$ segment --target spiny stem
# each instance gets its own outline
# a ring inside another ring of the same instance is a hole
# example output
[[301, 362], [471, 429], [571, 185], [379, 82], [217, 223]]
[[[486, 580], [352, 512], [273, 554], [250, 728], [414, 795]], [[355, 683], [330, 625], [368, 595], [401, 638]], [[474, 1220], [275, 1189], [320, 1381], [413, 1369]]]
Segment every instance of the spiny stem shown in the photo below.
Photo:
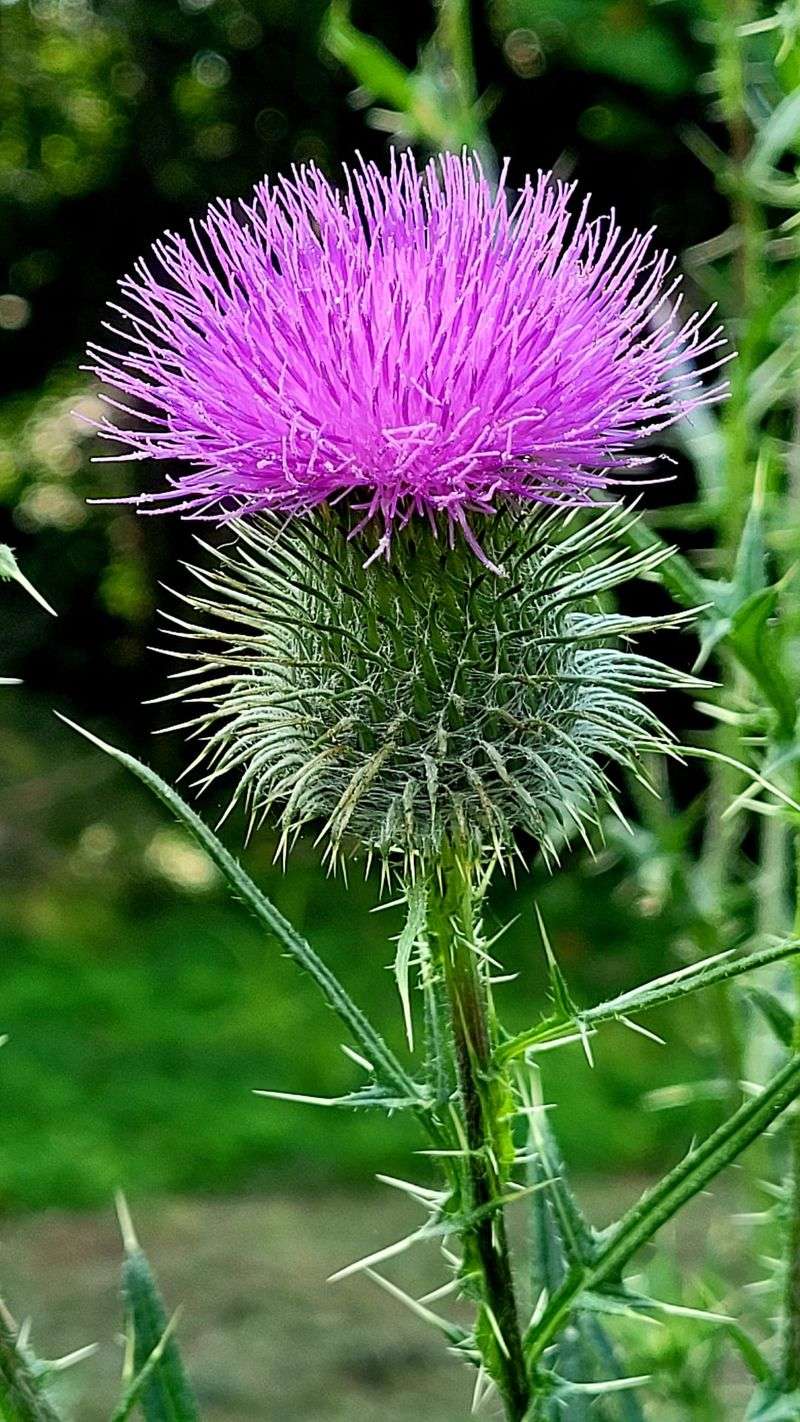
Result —
[[501, 1205], [491, 1208], [503, 1193], [504, 1171], [513, 1155], [507, 1120], [508, 1084], [492, 1066], [492, 1016], [489, 987], [478, 953], [473, 870], [466, 853], [457, 848], [445, 850], [439, 881], [432, 885], [429, 896], [430, 934], [446, 990], [463, 1117], [467, 1210], [473, 1221], [462, 1234], [466, 1274], [475, 1271], [480, 1278], [482, 1316], [477, 1339], [485, 1338], [494, 1360], [489, 1369], [501, 1393], [509, 1422], [520, 1422], [529, 1415], [530, 1391], [524, 1356], [505, 1222]]
[[18, 1349], [16, 1328], [4, 1307], [0, 1304], [0, 1416], [10, 1422], [59, 1422], [58, 1416], [37, 1388], [24, 1358]]

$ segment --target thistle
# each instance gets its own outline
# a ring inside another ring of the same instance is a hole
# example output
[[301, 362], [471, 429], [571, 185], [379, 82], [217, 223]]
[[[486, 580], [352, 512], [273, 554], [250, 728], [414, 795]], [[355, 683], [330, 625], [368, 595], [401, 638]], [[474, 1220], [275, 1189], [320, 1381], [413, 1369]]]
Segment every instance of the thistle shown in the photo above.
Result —
[[[226, 780], [255, 825], [274, 817], [284, 853], [303, 827], [314, 824], [332, 862], [359, 851], [399, 879], [409, 909], [395, 961], [409, 1045], [414, 1046], [413, 980], [424, 1003], [422, 1080], [412, 1078], [309, 947], [272, 908], [202, 822], [148, 771], [143, 775], [208, 848], [229, 881], [316, 982], [355, 1038], [368, 1085], [335, 1104], [414, 1110], [442, 1167], [443, 1189], [404, 1186], [429, 1209], [430, 1222], [412, 1238], [440, 1238], [454, 1288], [474, 1302], [473, 1330], [436, 1320], [463, 1358], [479, 1367], [476, 1402], [494, 1388], [513, 1422], [544, 1416], [568, 1394], [555, 1340], [595, 1281], [619, 1290], [624, 1247], [615, 1239], [606, 1273], [589, 1226], [576, 1230], [585, 1258], [564, 1257], [560, 1276], [547, 1282], [529, 1330], [521, 1325], [503, 1207], [521, 1194], [515, 1114], [534, 1122], [530, 1049], [587, 1031], [550, 956], [555, 1014], [538, 1036], [509, 1041], [495, 1022], [490, 946], [481, 931], [480, 904], [493, 865], [512, 861], [523, 835], [554, 865], [566, 841], [595, 832], [616, 805], [614, 771], [644, 776], [642, 758], [673, 743], [645, 694], [694, 684], [629, 645], [660, 619], [615, 612], [609, 598], [626, 579], [652, 574], [670, 550], [625, 552], [629, 516], [618, 502], [597, 506], [594, 493], [643, 460], [634, 446], [724, 392], [704, 384], [722, 337], [695, 314], [679, 322], [669, 260], [645, 233], [624, 237], [613, 218], [589, 220], [586, 204], [572, 211], [573, 189], [544, 174], [514, 195], [487, 182], [475, 157], [446, 155], [419, 171], [407, 153], [393, 157], [388, 177], [370, 163], [347, 171], [341, 194], [313, 167], [257, 190], [251, 204], [213, 206], [190, 243], [168, 235], [123, 284], [119, 350], [94, 348], [93, 363], [123, 418], [100, 429], [134, 458], [184, 462], [168, 489], [138, 496], [140, 508], [172, 507], [225, 522], [230, 535], [194, 573], [188, 616], [171, 617], [182, 665], [176, 697], [191, 708], [183, 725], [199, 742], [200, 785]], [[537, 1191], [553, 1183], [536, 1126]]]
[[197, 712], [183, 727], [202, 740], [203, 786], [225, 779], [245, 802], [253, 824], [275, 816], [285, 848], [306, 825], [315, 825], [331, 859], [358, 849], [398, 866], [405, 883], [436, 862], [446, 841], [456, 839], [480, 860], [491, 850], [500, 863], [511, 859], [524, 832], [554, 864], [563, 841], [596, 827], [601, 807], [618, 812], [610, 767], [641, 774], [644, 754], [669, 749], [672, 737], [640, 695], [693, 681], [627, 647], [630, 636], [657, 625], [659, 619], [613, 614], [603, 595], [663, 561], [663, 553], [629, 554], [618, 538], [630, 515], [615, 504], [578, 519], [543, 509], [502, 513], [481, 523], [481, 547], [506, 574], [501, 581], [463, 545], [452, 547], [421, 520], [398, 534], [392, 559], [364, 568], [365, 546], [349, 537], [347, 516], [327, 509], [292, 527], [268, 517], [237, 522], [233, 543], [210, 551], [212, 567], [192, 569], [201, 589], [183, 599], [202, 622], [171, 618], [185, 663], [177, 695]]
[[444, 516], [470, 536], [470, 516], [502, 508], [507, 501], [582, 502], [621, 470], [643, 464], [633, 447], [724, 392], [702, 384], [723, 336], [694, 313], [681, 323], [671, 258], [654, 248], [652, 233], [624, 235], [614, 217], [589, 219], [587, 201], [574, 206], [575, 188], [545, 173], [513, 193], [504, 175], [495, 191], [473, 155], [443, 155], [420, 170], [406, 153], [393, 156], [388, 176], [371, 163], [345, 170], [340, 192], [313, 166], [257, 188], [249, 204], [217, 203], [194, 230], [192, 241], [168, 233], [121, 283], [122, 297], [107, 325], [121, 345], [90, 348], [91, 367], [110, 388], [105, 400], [123, 417], [103, 423], [99, 434], [129, 451], [113, 457], [188, 463], [168, 489], [141, 494], [138, 506], [233, 515], [265, 509], [296, 513], [345, 497], [364, 523], [375, 517], [382, 532], [371, 552], [386, 550], [393, 531], [414, 516]]

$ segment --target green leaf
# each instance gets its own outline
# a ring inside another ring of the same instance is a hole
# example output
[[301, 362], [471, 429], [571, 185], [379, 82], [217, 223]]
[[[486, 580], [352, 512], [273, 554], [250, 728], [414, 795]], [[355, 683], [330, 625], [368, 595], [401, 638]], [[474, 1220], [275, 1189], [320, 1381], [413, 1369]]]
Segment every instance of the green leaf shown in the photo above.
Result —
[[127, 1422], [141, 1398], [144, 1390], [160, 1363], [178, 1320], [179, 1315], [176, 1313], [168, 1324], [158, 1343], [125, 1392], [123, 1397], [112, 1415], [111, 1422]]
[[731, 590], [731, 596], [734, 608], [753, 594], [764, 590], [767, 586], [766, 567], [766, 547], [764, 521], [764, 491], [765, 469], [760, 461], [756, 472], [753, 493], [737, 551]]
[[800, 139], [800, 89], [795, 89], [780, 102], [766, 121], [759, 124], [754, 135], [750, 156], [747, 165], [747, 175], [751, 180], [759, 181], [769, 177], [771, 168], [778, 162], [785, 152]]
[[757, 1390], [753, 1397], [745, 1415], [745, 1422], [797, 1422], [800, 1417], [800, 1390], [787, 1394], [781, 1394], [774, 1387], [766, 1386]]
[[[540, 1186], [530, 1197], [531, 1291], [533, 1300], [551, 1296], [562, 1284], [571, 1260], [586, 1265], [596, 1253], [596, 1235], [571, 1190], [563, 1163], [541, 1099], [538, 1069], [532, 1067], [527, 1078], [519, 1072], [519, 1083], [528, 1121], [527, 1178], [530, 1184]], [[581, 1312], [575, 1320], [575, 1329], [561, 1338], [553, 1367], [564, 1377], [577, 1378], [591, 1365], [608, 1377], [619, 1379], [624, 1374], [613, 1345], [599, 1318]], [[601, 1422], [611, 1414], [573, 1396], [569, 1401], [552, 1399], [548, 1402], [543, 1422], [578, 1422], [584, 1418]], [[621, 1393], [614, 1415], [626, 1422], [645, 1422], [638, 1399], [630, 1392]]]
[[554, 953], [540, 909], [534, 905], [540, 934], [546, 957], [549, 980], [548, 994], [557, 1012], [565, 1020], [575, 1020], [577, 1016], [577, 1009], [571, 995], [567, 982]]
[[792, 1049], [794, 1034], [794, 1018], [775, 994], [765, 989], [755, 986], [749, 986], [745, 991], [745, 995], [760, 1012], [780, 1043], [787, 1048]]
[[739, 605], [732, 617], [728, 639], [739, 661], [757, 684], [768, 702], [777, 713], [781, 734], [788, 739], [793, 735], [797, 714], [796, 698], [782, 668], [782, 652], [779, 632], [772, 620], [777, 612], [780, 587], [774, 586], [755, 591]]
[[22, 572], [18, 565], [15, 555], [9, 546], [0, 544], [0, 581], [15, 581], [45, 610], [53, 616], [57, 615], [54, 610]]
[[772, 1380], [772, 1371], [769, 1363], [760, 1347], [735, 1320], [725, 1326], [725, 1331], [735, 1346], [748, 1370], [756, 1381], [761, 1384], [765, 1384]]
[[589, 1266], [573, 1268], [538, 1320], [527, 1331], [526, 1346], [531, 1362], [535, 1363], [555, 1339], [579, 1305], [581, 1294], [599, 1292], [604, 1284], [620, 1284], [625, 1265], [682, 1206], [706, 1188], [715, 1176], [741, 1154], [800, 1094], [800, 1057], [793, 1057], [758, 1096], [745, 1102], [720, 1128], [694, 1149], [656, 1185], [644, 1193], [635, 1206], [600, 1236], [600, 1246]]
[[404, 1022], [409, 1049], [414, 1050], [413, 1021], [409, 983], [412, 956], [425, 930], [427, 910], [427, 892], [424, 883], [418, 882], [407, 890], [407, 912], [406, 921], [398, 939], [394, 967], [394, 972], [402, 1007]]
[[389, 103], [398, 111], [410, 113], [415, 105], [415, 89], [411, 73], [378, 41], [357, 29], [349, 19], [349, 6], [343, 3], [333, 3], [329, 8], [322, 27], [322, 41], [331, 53], [375, 99]]
[[416, 1084], [405, 1071], [381, 1036], [351, 999], [325, 963], [255, 884], [214, 833], [165, 781], [131, 755], [104, 742], [66, 717], [60, 716], [70, 727], [131, 771], [159, 798], [200, 844], [220, 871], [236, 897], [243, 901], [259, 921], [318, 986], [329, 1005], [347, 1026], [373, 1070], [379, 1083], [398, 1099], [418, 1100], [420, 1113], [424, 1106]]
[[[198, 1410], [175, 1343], [158, 1287], [148, 1262], [136, 1238], [126, 1204], [120, 1196], [118, 1208], [125, 1249], [122, 1277], [123, 1295], [133, 1338], [133, 1367], [137, 1375], [145, 1373], [140, 1390], [141, 1408], [147, 1422], [199, 1422]], [[155, 1353], [155, 1362], [147, 1371]]]
[[419, 1098], [400, 1098], [390, 1096], [378, 1086], [373, 1085], [336, 1097], [326, 1097], [278, 1090], [256, 1089], [253, 1094], [275, 1100], [328, 1107], [351, 1109], [379, 1108], [391, 1113], [398, 1110], [418, 1106]]
[[[550, 1296], [563, 1281], [566, 1264], [584, 1266], [591, 1262], [596, 1252], [596, 1236], [569, 1185], [565, 1166], [554, 1134], [551, 1130], [542, 1098], [538, 1067], [520, 1068], [515, 1072], [528, 1124], [527, 1153], [530, 1157], [528, 1178], [530, 1184], [542, 1184], [544, 1188], [532, 1196], [531, 1207], [536, 1213], [538, 1200], [547, 1205], [549, 1213], [545, 1232], [540, 1233], [546, 1222], [534, 1213], [533, 1220], [538, 1270], [532, 1281], [534, 1290], [545, 1287]], [[550, 1234], [550, 1222], [555, 1225], [555, 1241]]]
[[606, 1022], [624, 1020], [628, 1017], [666, 1004], [691, 993], [738, 977], [796, 954], [800, 951], [800, 939], [790, 937], [758, 951], [739, 957], [724, 953], [651, 981], [604, 1003], [579, 1011], [575, 1017], [547, 1018], [537, 1025], [500, 1044], [496, 1053], [497, 1062], [502, 1065], [523, 1054], [531, 1048], [571, 1035], [573, 1040], [577, 1021], [588, 1031]]

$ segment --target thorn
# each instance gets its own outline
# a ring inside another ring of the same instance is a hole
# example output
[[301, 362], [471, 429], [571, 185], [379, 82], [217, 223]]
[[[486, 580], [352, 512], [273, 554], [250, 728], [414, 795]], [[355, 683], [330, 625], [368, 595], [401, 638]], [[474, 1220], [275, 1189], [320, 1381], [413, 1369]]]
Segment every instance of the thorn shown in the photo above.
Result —
[[118, 1191], [115, 1197], [115, 1205], [120, 1228], [126, 1253], [130, 1254], [138, 1251], [140, 1247], [135, 1231], [127, 1201], [122, 1191]]
[[337, 1104], [338, 1098], [311, 1095], [282, 1091], [262, 1089], [253, 1089], [253, 1094], [277, 1100], [285, 1101], [297, 1104], [307, 1104], [323, 1106], [332, 1106]]
[[595, 1064], [589, 1038], [589, 1034], [585, 1026], [581, 1020], [577, 1019], [577, 1026], [583, 1050], [590, 1068], [593, 1069]]
[[428, 1228], [424, 1227], [415, 1232], [336, 1271], [328, 1278], [327, 1283], [333, 1283], [338, 1282], [356, 1273], [365, 1271], [375, 1264], [396, 1256], [406, 1251], [414, 1244], [424, 1238]]
[[496, 1339], [498, 1346], [507, 1360], [510, 1356], [509, 1351], [505, 1340], [500, 1329], [499, 1324], [493, 1311], [489, 1305], [484, 1302], [483, 1308]]
[[79, 1348], [57, 1359], [47, 1361], [47, 1366], [49, 1370], [60, 1372], [65, 1370], [93, 1355], [98, 1351], [100, 1345], [95, 1342]]
[[385, 1174], [377, 1173], [375, 1177], [378, 1181], [409, 1195], [421, 1201], [430, 1202], [439, 1202], [445, 1198], [443, 1192], [409, 1182]]
[[649, 1029], [648, 1029], [621, 1014], [618, 1020], [631, 1030], [650, 1040], [660, 1045], [666, 1045], [665, 1039]]
[[347, 1044], [341, 1043], [340, 1047], [343, 1053], [349, 1058], [369, 1073], [374, 1073], [374, 1066], [364, 1057]]

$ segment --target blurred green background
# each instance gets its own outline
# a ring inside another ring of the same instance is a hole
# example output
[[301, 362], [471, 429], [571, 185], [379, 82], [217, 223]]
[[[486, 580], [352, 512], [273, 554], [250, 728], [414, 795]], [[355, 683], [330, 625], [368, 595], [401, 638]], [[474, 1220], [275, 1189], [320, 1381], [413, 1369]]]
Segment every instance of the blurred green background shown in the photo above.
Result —
[[[10, 1036], [0, 1058], [0, 1210], [105, 1207], [117, 1186], [133, 1196], [325, 1192], [328, 1213], [380, 1169], [404, 1173], [416, 1141], [404, 1123], [264, 1101], [251, 1088], [336, 1092], [355, 1082], [336, 1021], [218, 885], [213, 868], [139, 787], [52, 717], [57, 707], [176, 778], [189, 758], [179, 735], [153, 736], [168, 724], [168, 708], [143, 704], [166, 689], [157, 609], [185, 585], [193, 529], [175, 519], [140, 519], [127, 507], [86, 502], [132, 492], [131, 465], [91, 464], [97, 395], [79, 368], [85, 341], [96, 334], [117, 278], [165, 227], [180, 228], [214, 196], [243, 194], [261, 175], [312, 159], [331, 173], [356, 149], [380, 159], [389, 141], [367, 95], [324, 48], [321, 0], [0, 0], [0, 343], [5, 386], [0, 407], [0, 540], [14, 545], [23, 569], [59, 613], [54, 621], [14, 586], [1, 588], [0, 674], [24, 681], [3, 691], [0, 751], [0, 1029]], [[487, 94], [492, 141], [517, 174], [554, 165], [594, 192], [597, 211], [614, 204], [625, 223], [650, 226], [677, 252], [709, 239], [727, 220], [707, 174], [684, 139], [699, 125], [714, 134], [705, 83], [708, 19], [699, 0], [493, 0], [473, 7], [479, 88]], [[555, 881], [535, 870], [520, 886], [497, 885], [491, 910], [497, 927], [518, 915], [505, 940], [504, 959], [519, 978], [499, 991], [508, 1026], [522, 1026], [543, 1001], [543, 961], [532, 918], [536, 898], [577, 997], [588, 1002], [661, 972], [685, 927], [643, 830], [625, 850], [613, 839], [594, 862], [578, 855]], [[654, 1110], [660, 1088], [714, 1077], [703, 1001], [655, 1022], [670, 1048], [610, 1028], [599, 1044], [594, 1071], [573, 1047], [547, 1058], [545, 1077], [567, 1159], [585, 1174], [645, 1172], [681, 1154], [692, 1135], [716, 1120], [715, 1082], [668, 1110]], [[376, 885], [328, 880], [309, 841], [300, 845], [284, 875], [272, 862], [274, 844], [268, 833], [247, 851], [247, 864], [402, 1050], [399, 1013], [390, 972], [397, 912], [374, 913]], [[351, 18], [412, 68], [433, 21], [427, 2], [354, 4]], [[680, 464], [671, 498], [685, 497], [691, 480]], [[233, 819], [224, 833], [238, 848], [243, 827]], [[694, 655], [688, 637], [676, 645], [683, 665]], [[630, 855], [646, 868], [632, 888]], [[675, 705], [676, 730], [691, 708]]]

